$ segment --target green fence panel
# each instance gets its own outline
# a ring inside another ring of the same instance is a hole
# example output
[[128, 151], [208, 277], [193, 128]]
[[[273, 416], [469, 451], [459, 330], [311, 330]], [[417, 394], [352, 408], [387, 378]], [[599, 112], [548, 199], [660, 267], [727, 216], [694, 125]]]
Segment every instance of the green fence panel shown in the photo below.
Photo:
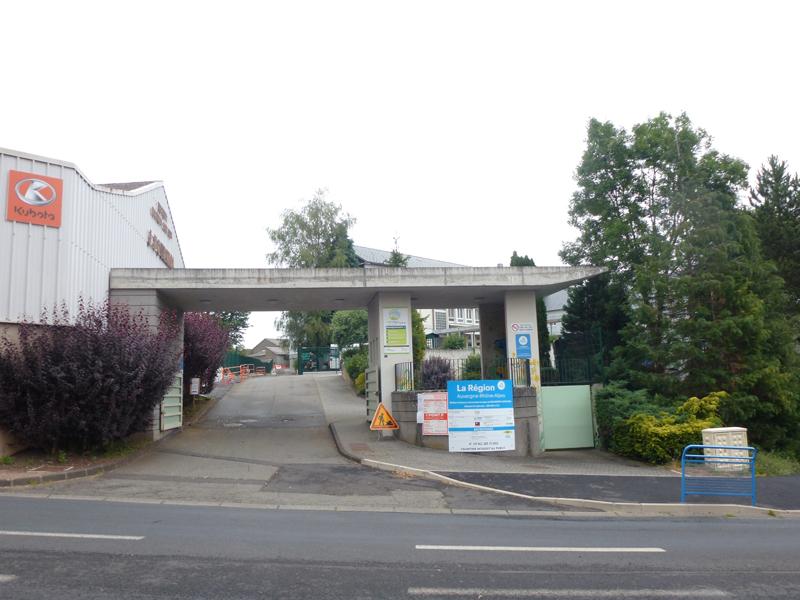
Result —
[[591, 385], [561, 385], [559, 386], [542, 386], [541, 391], [541, 409], [540, 416], [542, 420], [544, 449], [548, 450], [561, 449], [589, 448], [594, 447], [594, 433], [591, 394]]

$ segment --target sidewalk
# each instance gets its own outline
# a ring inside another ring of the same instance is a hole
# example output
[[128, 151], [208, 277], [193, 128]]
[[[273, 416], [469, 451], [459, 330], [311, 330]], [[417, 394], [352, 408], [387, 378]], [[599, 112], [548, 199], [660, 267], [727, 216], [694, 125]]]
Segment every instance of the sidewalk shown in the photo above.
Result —
[[[342, 454], [365, 465], [388, 470], [416, 472], [421, 475], [476, 487], [538, 499], [566, 501], [574, 506], [612, 503], [609, 508], [615, 505], [672, 505], [680, 502], [680, 474], [663, 467], [650, 466], [621, 458], [601, 450], [551, 451], [540, 457], [502, 457], [484, 454], [451, 453], [414, 446], [395, 439], [382, 440], [377, 433], [370, 431], [366, 422], [364, 400], [355, 396], [340, 379], [332, 376], [317, 379], [328, 422]], [[800, 476], [757, 478], [758, 506], [771, 509], [800, 510]], [[749, 509], [750, 498], [692, 496], [689, 500], [690, 505], [744, 505]], [[717, 512], [725, 507], [714, 506]]]

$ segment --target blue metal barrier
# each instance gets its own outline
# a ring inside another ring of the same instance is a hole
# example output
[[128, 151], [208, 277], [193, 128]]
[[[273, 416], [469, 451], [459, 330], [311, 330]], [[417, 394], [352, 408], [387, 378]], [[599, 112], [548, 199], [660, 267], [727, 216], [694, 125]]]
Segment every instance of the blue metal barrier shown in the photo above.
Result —
[[[754, 447], [707, 445], [688, 445], [683, 449], [681, 461], [681, 502], [685, 503], [687, 495], [724, 496], [735, 496], [750, 497], [752, 506], [756, 506], [756, 495], [755, 462], [757, 451]], [[692, 466], [698, 465], [706, 474], [698, 476], [687, 476], [686, 469], [687, 465]], [[737, 472], [746, 472], [749, 468], [749, 474], [744, 476], [731, 475]], [[714, 472], [720, 475], [710, 474]]]

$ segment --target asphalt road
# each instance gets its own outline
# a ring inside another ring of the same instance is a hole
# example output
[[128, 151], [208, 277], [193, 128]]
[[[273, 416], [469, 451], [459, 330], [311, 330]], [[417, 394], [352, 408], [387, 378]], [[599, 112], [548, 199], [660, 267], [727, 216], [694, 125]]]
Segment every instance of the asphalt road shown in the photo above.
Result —
[[[555, 519], [387, 513], [237, 509], [0, 497], [0, 599], [186, 598], [504, 598], [800, 598], [800, 520], [681, 520]], [[90, 536], [123, 536], [98, 539]]]

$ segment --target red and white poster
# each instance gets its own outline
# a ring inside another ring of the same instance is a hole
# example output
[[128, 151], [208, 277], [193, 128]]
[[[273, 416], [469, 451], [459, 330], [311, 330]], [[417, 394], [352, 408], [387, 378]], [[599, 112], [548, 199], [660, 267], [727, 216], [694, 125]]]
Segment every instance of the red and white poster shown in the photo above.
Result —
[[447, 392], [432, 392], [417, 395], [418, 407], [418, 422], [422, 422], [422, 435], [448, 435]]

